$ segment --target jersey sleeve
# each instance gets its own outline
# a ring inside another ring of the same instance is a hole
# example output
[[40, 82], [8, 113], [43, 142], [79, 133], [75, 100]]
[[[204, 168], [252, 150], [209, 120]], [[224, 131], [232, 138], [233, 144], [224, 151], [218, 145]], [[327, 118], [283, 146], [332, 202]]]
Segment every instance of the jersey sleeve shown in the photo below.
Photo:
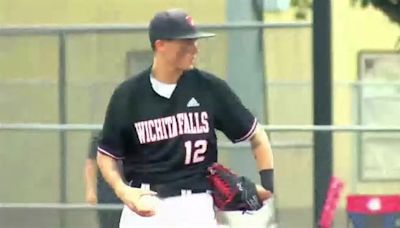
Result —
[[214, 95], [216, 102], [215, 107], [216, 111], [215, 118], [216, 129], [222, 131], [231, 141], [235, 143], [243, 141], [248, 139], [254, 134], [257, 124], [257, 120], [249, 110], [244, 106], [239, 98], [227, 84], [224, 80], [219, 80], [215, 85], [214, 91]]
[[113, 94], [108, 105], [104, 122], [102, 132], [98, 145], [98, 152], [102, 153], [115, 159], [124, 159], [123, 144], [123, 135], [124, 119], [123, 117], [125, 113], [124, 96], [120, 90], [116, 89]]

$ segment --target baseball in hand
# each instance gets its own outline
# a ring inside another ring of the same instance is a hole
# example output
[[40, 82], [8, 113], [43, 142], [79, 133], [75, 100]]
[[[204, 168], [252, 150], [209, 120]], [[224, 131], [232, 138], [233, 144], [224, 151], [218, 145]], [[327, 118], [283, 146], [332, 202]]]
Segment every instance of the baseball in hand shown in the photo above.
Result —
[[144, 210], [150, 210], [155, 211], [157, 208], [160, 202], [160, 200], [157, 196], [149, 195], [142, 195], [139, 200], [140, 207]]

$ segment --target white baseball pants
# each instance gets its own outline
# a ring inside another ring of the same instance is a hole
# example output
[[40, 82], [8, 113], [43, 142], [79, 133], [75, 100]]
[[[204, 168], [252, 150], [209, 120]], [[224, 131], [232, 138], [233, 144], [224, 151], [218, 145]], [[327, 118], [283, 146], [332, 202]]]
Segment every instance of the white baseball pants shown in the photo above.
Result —
[[213, 201], [212, 196], [208, 193], [197, 193], [195, 194], [188, 194], [162, 199], [157, 208], [155, 216], [147, 217], [143, 217], [130, 210], [127, 206], [124, 206], [121, 216], [119, 227], [122, 228], [134, 228], [138, 227], [145, 228], [189, 228], [214, 228], [218, 227], [213, 206]]

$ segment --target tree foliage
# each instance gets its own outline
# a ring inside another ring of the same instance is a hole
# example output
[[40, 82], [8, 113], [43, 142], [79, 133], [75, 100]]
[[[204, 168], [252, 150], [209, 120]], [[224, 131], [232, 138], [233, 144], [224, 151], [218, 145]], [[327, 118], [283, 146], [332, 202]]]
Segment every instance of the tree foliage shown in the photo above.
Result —
[[312, 0], [291, 0], [291, 6], [295, 8], [296, 10], [295, 14], [295, 18], [299, 20], [306, 19], [307, 17], [307, 12], [309, 12], [311, 10], [312, 6]]
[[367, 7], [371, 5], [380, 10], [386, 15], [388, 16], [390, 20], [398, 24], [400, 24], [400, 0], [352, 0], [354, 5], [355, 4], [359, 4], [363, 7]]

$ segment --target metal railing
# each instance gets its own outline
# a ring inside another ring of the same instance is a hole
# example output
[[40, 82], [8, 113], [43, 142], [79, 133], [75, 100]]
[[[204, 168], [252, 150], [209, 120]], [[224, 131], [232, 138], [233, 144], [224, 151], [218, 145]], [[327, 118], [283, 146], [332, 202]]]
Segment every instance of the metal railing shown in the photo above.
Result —
[[0, 203], [0, 209], [40, 209], [44, 210], [48, 209], [67, 210], [120, 210], [123, 208], [123, 204], [96, 204], [96, 205], [73, 203]]
[[[0, 35], [30, 35], [35, 34], [40, 35], [57, 34], [64, 33], [62, 34], [71, 33], [94, 33], [127, 32], [134, 32], [147, 31], [148, 27], [147, 25], [128, 24], [84, 24], [80, 25], [43, 25], [21, 26], [15, 26], [11, 25], [7, 26], [0, 26]], [[307, 28], [312, 26], [312, 23], [308, 22], [271, 22], [267, 23], [236, 23], [214, 24], [200, 24], [196, 26], [202, 29], [225, 30], [238, 29], [244, 29], [287, 28]]]
[[[311, 132], [320, 131], [351, 132], [400, 132], [400, 126], [376, 126], [354, 125], [345, 126], [323, 125], [262, 125], [263, 129], [269, 132]], [[8, 130], [19, 131], [23, 130], [27, 131], [31, 130], [36, 131], [81, 131], [96, 130], [100, 130], [102, 125], [98, 124], [55, 124], [33, 123], [0, 123], [0, 130]]]

